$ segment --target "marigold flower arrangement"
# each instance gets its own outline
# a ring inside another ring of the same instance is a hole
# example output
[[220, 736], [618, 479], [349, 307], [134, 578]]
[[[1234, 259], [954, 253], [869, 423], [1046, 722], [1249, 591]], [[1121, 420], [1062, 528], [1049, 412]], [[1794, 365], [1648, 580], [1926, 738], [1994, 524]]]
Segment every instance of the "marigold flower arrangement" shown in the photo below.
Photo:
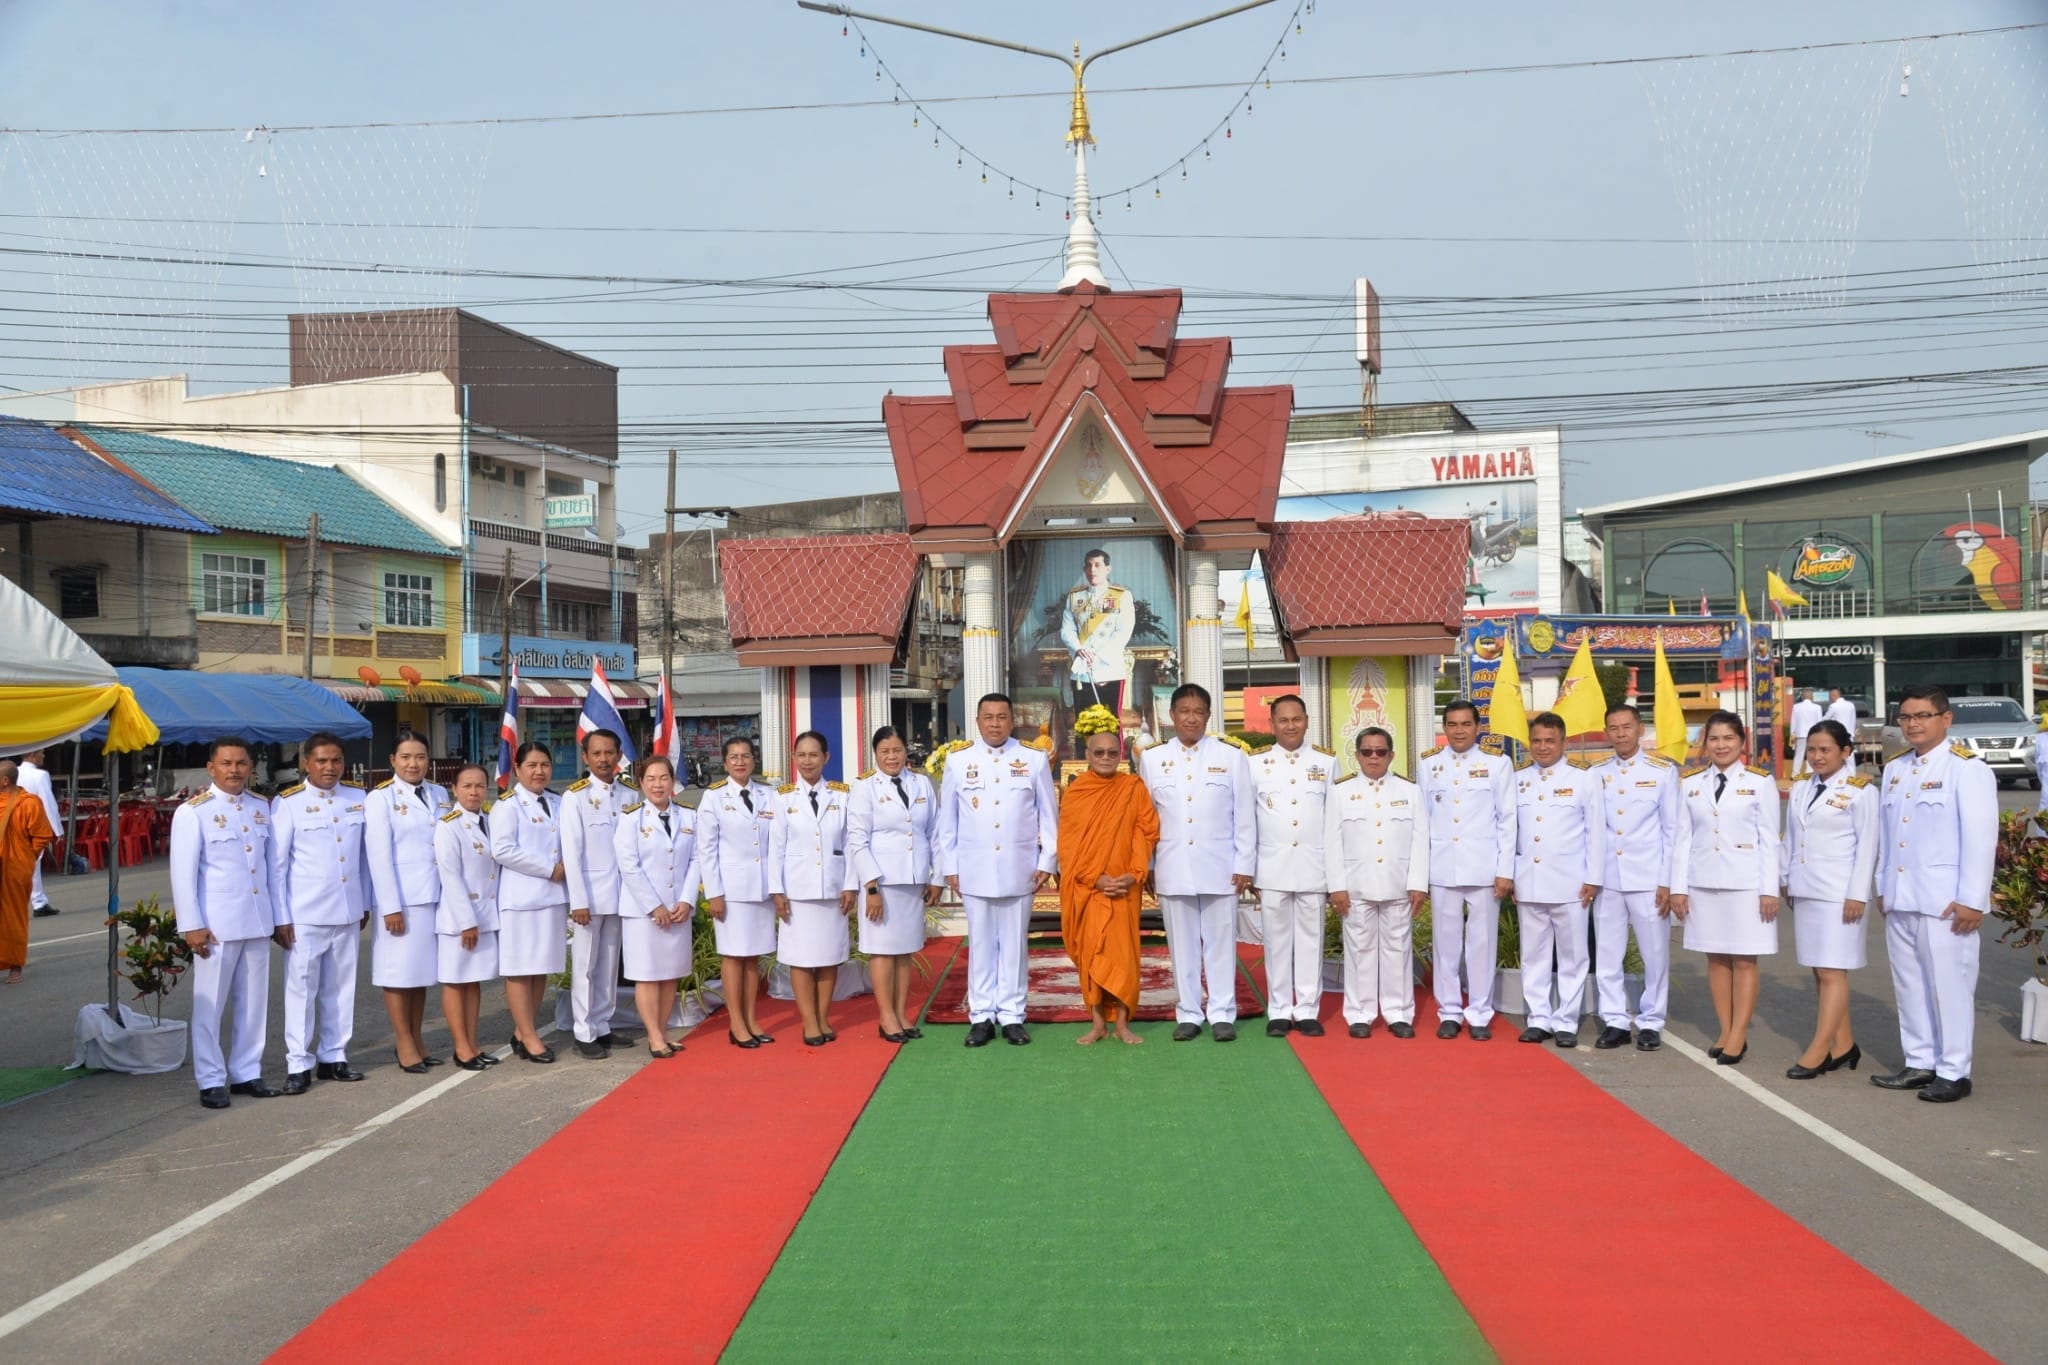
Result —
[[1074, 724], [1075, 733], [1084, 738], [1095, 734], [1119, 732], [1121, 727], [1118, 718], [1104, 706], [1098, 703], [1090, 705], [1080, 713]]

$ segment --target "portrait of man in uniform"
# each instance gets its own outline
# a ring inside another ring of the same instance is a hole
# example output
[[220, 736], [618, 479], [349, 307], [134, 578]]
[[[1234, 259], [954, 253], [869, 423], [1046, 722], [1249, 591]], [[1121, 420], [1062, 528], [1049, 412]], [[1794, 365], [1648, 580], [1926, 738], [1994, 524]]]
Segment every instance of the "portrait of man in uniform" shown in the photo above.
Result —
[[1130, 669], [1127, 654], [1136, 626], [1135, 598], [1128, 588], [1112, 583], [1110, 552], [1099, 547], [1088, 550], [1083, 561], [1083, 581], [1066, 593], [1060, 620], [1060, 638], [1072, 657], [1068, 676], [1075, 710], [1099, 703], [1113, 714], [1120, 713]]

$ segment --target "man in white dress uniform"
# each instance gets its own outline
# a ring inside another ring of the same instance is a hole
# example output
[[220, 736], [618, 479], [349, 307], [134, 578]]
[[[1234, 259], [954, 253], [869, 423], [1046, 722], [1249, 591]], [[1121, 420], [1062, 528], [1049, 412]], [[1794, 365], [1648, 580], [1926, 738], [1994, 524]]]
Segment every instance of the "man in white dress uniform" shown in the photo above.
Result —
[[1277, 742], [1251, 759], [1258, 838], [1256, 870], [1268, 996], [1268, 1036], [1284, 1036], [1291, 1031], [1314, 1037], [1324, 1033], [1319, 1017], [1325, 907], [1328, 897], [1324, 816], [1337, 765], [1333, 752], [1305, 742], [1309, 717], [1302, 697], [1287, 694], [1271, 703], [1270, 717]]
[[1048, 883], [1057, 865], [1057, 798], [1045, 755], [1013, 740], [1013, 707], [1007, 695], [992, 693], [980, 699], [975, 712], [979, 741], [949, 754], [943, 770], [937, 835], [939, 867], [949, 887], [962, 896], [968, 923], [969, 957], [968, 1005], [971, 1023], [966, 1046], [983, 1047], [1000, 1031], [1007, 1043], [1022, 1046], [1031, 1040], [1023, 1025], [1028, 984], [1027, 932], [1034, 893]]
[[1384, 1018], [1395, 1038], [1413, 1039], [1412, 915], [1425, 901], [1428, 840], [1418, 787], [1392, 772], [1393, 737], [1381, 727], [1366, 727], [1355, 739], [1359, 771], [1340, 780], [1330, 794], [1326, 814], [1326, 861], [1331, 904], [1343, 918], [1345, 977], [1344, 1012], [1351, 1038], [1370, 1038], [1374, 1017]]
[[1906, 688], [1897, 717], [1909, 750], [1885, 766], [1882, 780], [1880, 865], [1877, 882], [1900, 1021], [1904, 1063], [1900, 1071], [1871, 1078], [1879, 1088], [1919, 1091], [1919, 1099], [1939, 1103], [1955, 1102], [1971, 1094], [1975, 995], [1979, 966], [1979, 928], [1989, 904], [1998, 833], [1997, 777], [1970, 749], [1946, 741], [1953, 718], [1945, 691], [1929, 685]]
[[1239, 896], [1254, 884], [1258, 849], [1257, 798], [1248, 758], [1238, 745], [1207, 733], [1211, 710], [1210, 694], [1198, 684], [1183, 683], [1173, 692], [1169, 706], [1175, 737], [1142, 752], [1140, 766], [1159, 818], [1161, 834], [1154, 856], [1153, 883], [1162, 909], [1178, 997], [1173, 1042], [1198, 1038], [1205, 1017], [1217, 1042], [1236, 1039], [1236, 909]]
[[[45, 751], [37, 750], [21, 755], [17, 767], [17, 783], [21, 788], [40, 799], [52, 829], [63, 840], [65, 830], [50, 774], [43, 766]], [[58, 914], [58, 909], [50, 903], [44, 888], [43, 860], [39, 857], [32, 871], [30, 902], [32, 917], [46, 917]], [[70, 856], [66, 848], [65, 859]]]
[[1450, 1040], [1468, 1023], [1475, 1041], [1491, 1039], [1500, 901], [1512, 888], [1516, 846], [1516, 807], [1513, 763], [1504, 756], [1487, 753], [1478, 747], [1479, 716], [1473, 703], [1460, 699], [1445, 706], [1442, 723], [1447, 745], [1422, 754], [1417, 775], [1429, 837], [1428, 882], [1431, 896], [1433, 980], [1440, 1020], [1437, 1037]]
[[[1795, 777], [1805, 769], [1804, 754], [1807, 736], [1813, 726], [1825, 719], [1823, 708], [1815, 699], [1811, 690], [1796, 690], [1788, 726], [1792, 749], [1792, 772]], [[1853, 741], [1855, 732], [1852, 724], [1850, 732]]]
[[[1641, 749], [1643, 725], [1637, 708], [1624, 703], [1608, 710], [1606, 735], [1615, 755], [1590, 770], [1599, 785], [1606, 832], [1606, 860], [1594, 909], [1596, 1001], [1603, 1025], [1594, 1047], [1609, 1050], [1627, 1045], [1632, 1021], [1638, 1050], [1658, 1051], [1668, 1003], [1670, 951], [1669, 871], [1673, 840], [1679, 835], [1680, 772], [1666, 756]], [[1631, 927], [1644, 965], [1643, 987], [1633, 1022], [1627, 1008], [1624, 962]]]
[[357, 970], [361, 932], [368, 919], [365, 859], [366, 792], [339, 781], [346, 762], [340, 737], [319, 732], [301, 745], [300, 766], [306, 780], [280, 791], [271, 806], [271, 889], [281, 918], [292, 925], [292, 943], [287, 954], [285, 1028], [287, 1071], [283, 1094], [300, 1096], [311, 1088], [317, 1067], [318, 1079], [348, 1082], [364, 1079], [364, 1073], [350, 1066], [346, 1054], [353, 1032]]
[[1515, 880], [1527, 1025], [1517, 1041], [1535, 1044], [1553, 1041], [1560, 1048], [1575, 1048], [1587, 967], [1587, 921], [1606, 862], [1605, 828], [1597, 781], [1581, 765], [1565, 759], [1566, 721], [1547, 711], [1529, 720], [1531, 758], [1517, 769], [1517, 852]]
[[[269, 967], [266, 939], [289, 948], [293, 932], [272, 899], [269, 882], [269, 804], [246, 790], [254, 766], [249, 744], [238, 738], [223, 737], [210, 744], [207, 765], [212, 785], [174, 812], [170, 840], [171, 885], [178, 931], [193, 951], [191, 1039], [194, 1073], [204, 1108], [229, 1108], [231, 1093], [266, 1099], [282, 1093], [261, 1079], [261, 1061], [266, 1040]], [[223, 1011], [232, 1003], [233, 1055], [224, 1059], [220, 1034]]]
[[583, 737], [582, 752], [589, 775], [567, 787], [561, 799], [560, 832], [565, 881], [569, 899], [571, 1000], [575, 1049], [586, 1058], [606, 1058], [611, 1047], [631, 1045], [629, 1039], [611, 1031], [621, 963], [619, 905], [620, 879], [613, 845], [619, 813], [639, 800], [637, 786], [618, 775], [622, 752], [618, 735], [599, 727]]
[[1842, 725], [1849, 734], [1853, 745], [1857, 732], [1857, 717], [1854, 703], [1845, 697], [1840, 686], [1830, 686], [1829, 691], [1829, 700], [1825, 708], [1823, 719], [1833, 720]]

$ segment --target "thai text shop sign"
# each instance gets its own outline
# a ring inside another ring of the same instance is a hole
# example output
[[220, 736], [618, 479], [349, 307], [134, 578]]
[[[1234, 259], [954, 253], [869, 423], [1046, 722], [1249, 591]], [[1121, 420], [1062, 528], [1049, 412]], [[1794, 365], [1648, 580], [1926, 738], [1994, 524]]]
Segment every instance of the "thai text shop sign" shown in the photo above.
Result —
[[[630, 644], [580, 641], [516, 635], [511, 638], [511, 662], [516, 663], [523, 678], [588, 679], [594, 662], [603, 664], [607, 677], [614, 681], [631, 680], [636, 674], [636, 647]], [[501, 636], [493, 634], [472, 634], [463, 636], [463, 672], [470, 674], [492, 674], [500, 669]]]

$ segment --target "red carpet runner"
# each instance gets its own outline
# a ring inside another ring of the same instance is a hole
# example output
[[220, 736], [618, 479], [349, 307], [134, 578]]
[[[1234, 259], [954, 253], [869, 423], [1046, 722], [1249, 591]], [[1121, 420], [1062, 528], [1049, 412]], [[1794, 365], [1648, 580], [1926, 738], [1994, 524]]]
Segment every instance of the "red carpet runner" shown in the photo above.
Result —
[[[897, 1049], [876, 1037], [872, 996], [834, 1006], [839, 1041], [824, 1049], [804, 1048], [792, 1004], [763, 999], [760, 1023], [778, 1042], [753, 1052], [724, 1046], [725, 1015], [715, 1013], [681, 1059], [646, 1066], [315, 1320], [272, 1358], [283, 1362], [389, 1362], [509, 1359], [713, 1360], [729, 1339]], [[637, 1246], [683, 1271], [669, 1292], [647, 1292], [641, 1271], [620, 1261], [621, 1248]], [[657, 1179], [636, 1178], [657, 1141], [673, 1153], [673, 1174]], [[943, 973], [958, 941], [934, 940], [925, 951], [935, 975]], [[561, 1278], [572, 1267], [580, 1283], [602, 1275], [596, 1293], [573, 1290]], [[921, 977], [912, 988], [912, 1011], [928, 986]], [[470, 1307], [460, 1305], [462, 1285], [478, 1291]]]
[[[1750, 1360], [1958, 1361], [1987, 1359], [1973, 1344], [1847, 1256], [1586, 1079], [1549, 1049], [1515, 1044], [1518, 1025], [1498, 1017], [1490, 1043], [1437, 1040], [1434, 1002], [1418, 991], [1417, 1038], [1397, 1041], [1377, 1026], [1370, 1041], [1345, 1038], [1339, 1002], [1324, 995], [1325, 1039], [1293, 1041], [1303, 1064], [1502, 1360], [1519, 1364], [1647, 1359], [1671, 1362]], [[1651, 1061], [1683, 1069], [1693, 1064], [1668, 1053]]]

